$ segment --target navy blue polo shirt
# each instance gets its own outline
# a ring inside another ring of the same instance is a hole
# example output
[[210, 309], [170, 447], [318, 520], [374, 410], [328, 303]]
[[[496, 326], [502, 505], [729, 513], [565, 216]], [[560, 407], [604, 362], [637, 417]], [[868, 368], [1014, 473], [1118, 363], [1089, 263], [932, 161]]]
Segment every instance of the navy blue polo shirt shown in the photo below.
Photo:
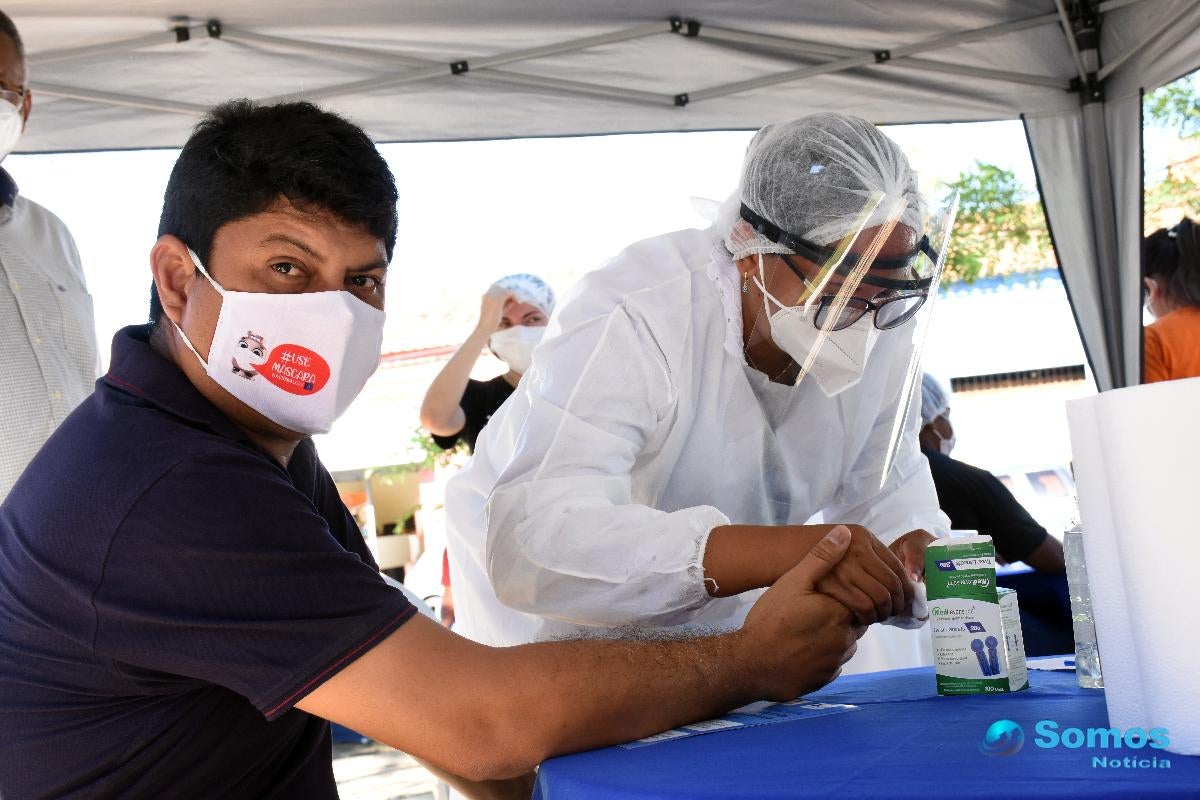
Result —
[[329, 724], [293, 707], [301, 698], [408, 620], [416, 609], [383, 580], [310, 440], [302, 441], [286, 469], [257, 447], [195, 389], [179, 368], [150, 348], [148, 327], [130, 327], [115, 335], [110, 372], [44, 445], [0, 508], [0, 793], [6, 800], [55, 796], [115, 797], [335, 798]]

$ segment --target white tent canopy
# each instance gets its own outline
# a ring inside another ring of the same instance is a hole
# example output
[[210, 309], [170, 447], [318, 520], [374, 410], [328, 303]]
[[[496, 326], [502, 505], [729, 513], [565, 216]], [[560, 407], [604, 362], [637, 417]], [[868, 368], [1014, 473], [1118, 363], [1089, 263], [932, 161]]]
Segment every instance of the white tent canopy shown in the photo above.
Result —
[[97, 4], [88, 0], [18, 0], [4, 6], [23, 32], [38, 110], [21, 145], [24, 152], [180, 146], [204, 109], [227, 98], [312, 99], [353, 118], [381, 142], [747, 128], [824, 109], [854, 113], [881, 124], [1024, 118], [1057, 253], [1096, 380], [1102, 389], [1138, 382], [1140, 361], [1141, 94], [1200, 66], [1200, 4], [1192, 0], [914, 0], [887, 3], [869, 0], [723, 0], [612, 0], [602, 3], [573, 0], [343, 0], [215, 0], [188, 5], [148, 0]]

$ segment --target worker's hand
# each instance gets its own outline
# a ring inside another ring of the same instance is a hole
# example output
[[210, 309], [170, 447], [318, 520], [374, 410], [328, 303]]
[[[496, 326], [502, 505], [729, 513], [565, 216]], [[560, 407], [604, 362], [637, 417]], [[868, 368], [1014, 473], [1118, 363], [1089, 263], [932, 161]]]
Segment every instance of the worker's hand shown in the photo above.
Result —
[[911, 610], [914, 589], [912, 581], [907, 577], [902, 562], [866, 528], [858, 525], [845, 525], [851, 536], [846, 555], [828, 574], [817, 582], [816, 588], [847, 607], [854, 614], [857, 624], [868, 625]]
[[844, 526], [837, 526], [817, 543], [800, 562], [786, 573], [760, 597], [750, 611], [738, 639], [751, 676], [757, 676], [762, 697], [780, 701], [789, 700], [824, 686], [838, 675], [842, 665], [852, 657], [865, 627], [857, 625], [846, 607], [816, 589], [817, 584], [843, 561], [851, 544], [851, 532]]
[[515, 301], [515, 296], [513, 292], [503, 287], [493, 284], [481, 298], [481, 310], [477, 330], [489, 336], [499, 330], [505, 309], [511, 303]]
[[924, 579], [925, 566], [925, 552], [930, 542], [934, 541], [936, 537], [924, 530], [919, 529], [908, 532], [897, 539], [890, 545], [890, 549], [900, 561], [910, 579], [916, 581]]

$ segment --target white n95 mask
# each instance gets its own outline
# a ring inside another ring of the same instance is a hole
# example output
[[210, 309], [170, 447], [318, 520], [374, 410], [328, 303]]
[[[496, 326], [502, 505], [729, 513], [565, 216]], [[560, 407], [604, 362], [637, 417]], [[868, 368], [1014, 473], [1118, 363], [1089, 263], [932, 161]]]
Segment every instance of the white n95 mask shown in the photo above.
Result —
[[207, 361], [199, 354], [178, 325], [174, 327], [213, 380], [240, 401], [282, 427], [306, 435], [328, 432], [334, 422], [359, 394], [380, 363], [385, 314], [346, 291], [328, 291], [296, 294], [253, 293], [224, 290], [208, 273], [195, 253], [188, 249], [195, 265], [223, 299]]
[[519, 374], [524, 374], [531, 367], [533, 350], [543, 337], [546, 326], [514, 326], [494, 333], [489, 340], [489, 345], [493, 352], [513, 370]]
[[[827, 332], [823, 342], [818, 342], [823, 332], [814, 325], [815, 307], [810, 310], [799, 307], [785, 305], [767, 291], [762, 275], [762, 259], [760, 255], [759, 260], [760, 277], [754, 281], [764, 296], [764, 309], [768, 317], [772, 341], [798, 364], [803, 365], [813, 351], [819, 346], [814, 359], [806, 374], [815, 381], [827, 397], [832, 398], [854, 386], [862, 379], [869, 354], [873, 348], [879, 333], [870, 314], [865, 314], [853, 324], [841, 330]], [[767, 299], [780, 308], [772, 315]]]
[[15, 147], [23, 132], [23, 120], [19, 109], [6, 101], [0, 100], [0, 161], [10, 154]]

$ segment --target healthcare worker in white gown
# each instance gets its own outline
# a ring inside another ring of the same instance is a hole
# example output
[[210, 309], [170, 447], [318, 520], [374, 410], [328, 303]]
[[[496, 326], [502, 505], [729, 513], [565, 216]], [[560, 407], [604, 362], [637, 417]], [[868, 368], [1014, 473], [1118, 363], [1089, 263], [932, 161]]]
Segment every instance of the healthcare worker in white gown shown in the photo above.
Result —
[[[785, 305], [804, 294], [818, 268], [795, 248], [821, 247], [860, 230], [849, 258], [885, 226], [885, 208], [904, 208], [868, 273], [903, 286], [911, 275], [926, 206], [904, 154], [872, 124], [846, 115], [823, 114], [765, 127], [748, 147], [740, 189], [710, 228], [683, 230], [636, 243], [581, 280], [557, 311], [522, 383], [481, 434], [472, 462], [447, 485], [450, 561], [462, 635], [496, 645], [581, 635], [627, 634], [631, 629], [738, 627], [757, 595], [794, 564], [837, 522], [853, 526], [851, 553], [819, 589], [844, 602], [864, 623], [913, 618], [914, 578], [920, 578], [926, 543], [949, 530], [917, 441], [918, 403], [903, 422], [903, 438], [885, 474], [897, 416], [904, 409], [913, 348], [912, 321], [881, 331], [870, 303], [904, 295], [887, 313], [910, 313], [925, 298], [861, 282], [846, 314], [861, 317], [830, 335], [803, 376], [799, 367], [819, 332], [811, 317]], [[872, 625], [847, 673], [931, 663], [918, 631]], [[873, 192], [885, 198], [864, 225], [863, 206]], [[776, 234], [774, 242], [747, 222], [748, 215]], [[841, 275], [823, 289], [833, 293]]]

